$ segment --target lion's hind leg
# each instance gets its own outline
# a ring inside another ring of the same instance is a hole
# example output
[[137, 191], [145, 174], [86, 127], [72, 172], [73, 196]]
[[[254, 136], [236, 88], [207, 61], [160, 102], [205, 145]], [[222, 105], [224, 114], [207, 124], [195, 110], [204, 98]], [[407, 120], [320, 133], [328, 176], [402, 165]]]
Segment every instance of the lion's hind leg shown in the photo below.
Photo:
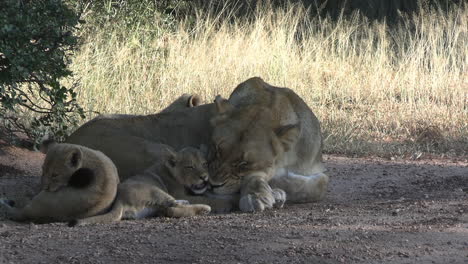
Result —
[[269, 182], [272, 188], [277, 188], [281, 189], [285, 191], [287, 195], [287, 201], [291, 203], [304, 203], [317, 201], [322, 199], [326, 193], [329, 179], [327, 175], [321, 172], [306, 176], [293, 173], [293, 172], [283, 170], [275, 175]]

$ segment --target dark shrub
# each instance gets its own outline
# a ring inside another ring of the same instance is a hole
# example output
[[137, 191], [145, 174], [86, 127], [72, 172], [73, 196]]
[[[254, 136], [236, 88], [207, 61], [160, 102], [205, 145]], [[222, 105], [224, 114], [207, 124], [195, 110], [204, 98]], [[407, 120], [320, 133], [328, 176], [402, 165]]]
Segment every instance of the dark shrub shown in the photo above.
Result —
[[4, 129], [12, 133], [19, 132], [23, 133], [36, 143], [45, 134], [52, 134], [57, 140], [65, 137], [71, 127], [77, 124], [80, 118], [84, 117], [83, 109], [76, 103], [76, 83], [72, 83], [69, 78], [65, 84], [64, 80], [72, 74], [68, 67], [70, 55], [77, 45], [77, 38], [74, 33], [80, 17], [60, 0], [2, 0], [0, 11], [0, 119]]

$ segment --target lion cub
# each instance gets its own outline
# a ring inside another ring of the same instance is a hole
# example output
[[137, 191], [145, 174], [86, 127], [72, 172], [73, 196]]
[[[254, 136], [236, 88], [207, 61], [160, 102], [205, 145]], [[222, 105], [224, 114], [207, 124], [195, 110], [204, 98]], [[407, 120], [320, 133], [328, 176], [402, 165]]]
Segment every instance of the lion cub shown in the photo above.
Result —
[[167, 149], [167, 156], [161, 155], [161, 157], [157, 162], [142, 173], [131, 177], [126, 180], [119, 185], [117, 196], [111, 210], [105, 214], [69, 222], [69, 226], [97, 223], [103, 223], [122, 220], [122, 218], [129, 219], [139, 219], [159, 215], [170, 217], [180, 217], [207, 214], [211, 211], [211, 207], [203, 204], [190, 204], [186, 201], [179, 201], [173, 197], [186, 197], [187, 190], [197, 194], [201, 194], [205, 192], [208, 187], [208, 175], [206, 161], [203, 154], [200, 150], [190, 147], [185, 148], [178, 152], [174, 152], [169, 146], [161, 145]]
[[6, 211], [7, 217], [17, 221], [31, 221], [40, 223], [69, 221], [73, 219], [83, 218], [99, 214], [108, 210], [115, 198], [119, 181], [117, 170], [113, 162], [101, 152], [77, 145], [61, 143], [51, 143], [44, 146], [43, 150], [46, 154], [42, 169], [42, 190], [23, 208], [15, 208], [10, 201], [0, 199], [0, 209]]

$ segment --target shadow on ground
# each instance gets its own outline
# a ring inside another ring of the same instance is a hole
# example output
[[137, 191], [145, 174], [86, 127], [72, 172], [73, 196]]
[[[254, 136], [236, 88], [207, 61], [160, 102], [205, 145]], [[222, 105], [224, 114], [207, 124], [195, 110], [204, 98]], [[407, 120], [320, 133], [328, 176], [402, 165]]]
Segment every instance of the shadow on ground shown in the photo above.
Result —
[[[253, 214], [238, 213], [177, 219], [159, 218], [136, 221], [125, 221], [113, 224], [70, 228], [60, 223], [43, 225], [19, 224], [0, 218], [0, 263], [204, 263], [464, 263], [468, 257], [468, 161], [433, 160], [413, 161], [391, 161], [380, 159], [351, 158], [327, 156], [326, 161], [331, 179], [327, 198], [319, 203], [292, 205], [287, 205], [282, 209]], [[43, 155], [20, 149], [5, 149], [5, 155], [0, 155], [0, 196], [17, 199], [24, 199], [33, 195], [37, 187]]]

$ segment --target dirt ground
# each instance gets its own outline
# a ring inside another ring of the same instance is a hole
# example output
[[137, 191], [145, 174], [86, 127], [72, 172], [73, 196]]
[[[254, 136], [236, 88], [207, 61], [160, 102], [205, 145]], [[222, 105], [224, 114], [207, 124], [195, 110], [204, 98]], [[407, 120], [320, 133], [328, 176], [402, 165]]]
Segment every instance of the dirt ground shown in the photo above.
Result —
[[[128, 221], [112, 224], [69, 228], [63, 223], [40, 225], [15, 223], [0, 217], [0, 264], [7, 263], [468, 263], [468, 160], [459, 159], [455, 161], [427, 159], [418, 161], [400, 160], [393, 161], [373, 158], [353, 158], [326, 156], [326, 162], [331, 178], [329, 191], [325, 200], [311, 204], [287, 205], [282, 209], [252, 214], [237, 213], [178, 219], [158, 218], [135, 221]], [[43, 155], [23, 149], [0, 146], [0, 196], [17, 200], [20, 205], [36, 192]]]

